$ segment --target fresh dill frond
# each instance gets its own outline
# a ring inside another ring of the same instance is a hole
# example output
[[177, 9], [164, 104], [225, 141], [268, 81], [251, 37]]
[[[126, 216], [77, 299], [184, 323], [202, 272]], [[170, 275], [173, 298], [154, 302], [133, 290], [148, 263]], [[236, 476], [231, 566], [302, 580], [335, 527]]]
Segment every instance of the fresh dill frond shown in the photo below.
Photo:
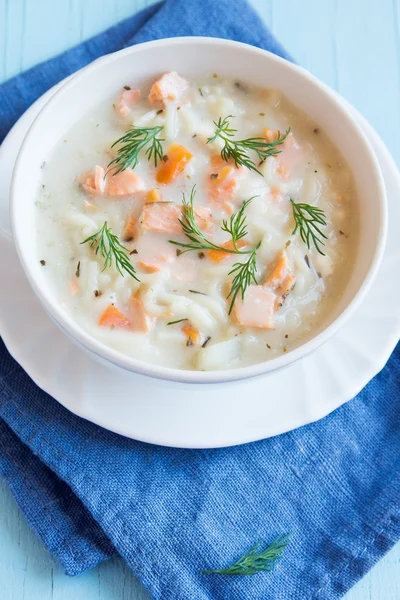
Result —
[[184, 192], [182, 203], [183, 205], [182, 218], [178, 220], [182, 227], [183, 232], [189, 240], [189, 243], [184, 243], [172, 240], [169, 240], [170, 243], [182, 248], [181, 254], [189, 251], [212, 250], [224, 250], [224, 249], [210, 241], [199, 228], [196, 222], [194, 207], [194, 200], [196, 192], [196, 186], [194, 185], [191, 191], [189, 199], [188, 201]]
[[292, 235], [299, 231], [301, 238], [310, 250], [312, 241], [317, 250], [321, 255], [325, 256], [324, 252], [321, 250], [320, 245], [325, 245], [323, 240], [328, 238], [321, 230], [319, 226], [326, 226], [327, 224], [324, 211], [320, 208], [312, 205], [301, 203], [295, 203], [290, 197], [295, 223], [295, 227], [292, 233]]
[[234, 254], [249, 254], [253, 251], [250, 249], [238, 249], [235, 244], [247, 234], [244, 211], [253, 198], [245, 201], [239, 211], [231, 216], [230, 222], [224, 221], [221, 229], [229, 233], [232, 237], [234, 248], [227, 248], [214, 243], [205, 236], [196, 223], [196, 217], [194, 207], [194, 200], [196, 192], [196, 186], [193, 186], [190, 195], [189, 200], [185, 199], [187, 195], [183, 194], [183, 209], [182, 218], [178, 220], [182, 227], [183, 232], [190, 242], [186, 243], [173, 240], [169, 240], [169, 242], [182, 248], [181, 254], [190, 251], [216, 250]]
[[248, 256], [247, 261], [243, 263], [239, 262], [234, 264], [228, 275], [234, 275], [231, 289], [227, 299], [231, 297], [231, 302], [229, 310], [230, 315], [236, 299], [240, 291], [242, 300], [248, 286], [253, 282], [257, 284], [256, 274], [257, 270], [256, 265], [257, 251], [261, 243], [260, 241], [255, 247], [248, 249], [239, 249], [237, 245], [238, 241], [247, 235], [245, 209], [254, 198], [251, 198], [244, 202], [238, 212], [233, 214], [229, 221], [224, 220], [221, 229], [231, 235], [233, 247], [229, 248], [215, 244], [204, 235], [197, 225], [194, 210], [195, 186], [193, 187], [188, 201], [183, 193], [183, 211], [182, 218], [178, 219], [189, 242], [185, 243], [173, 240], [168, 240], [173, 244], [181, 247], [181, 254], [186, 252], [193, 251], [215, 250], [238, 255], [243, 255]]
[[111, 149], [118, 145], [117, 156], [108, 165], [108, 172], [112, 171], [114, 175], [119, 173], [129, 168], [135, 169], [139, 161], [139, 153], [146, 147], [145, 154], [150, 162], [152, 158], [156, 167], [163, 157], [163, 150], [162, 143], [164, 139], [158, 137], [164, 126], [157, 126], [155, 127], [149, 127], [145, 128], [133, 127], [127, 131], [124, 135], [112, 144]]
[[248, 551], [234, 563], [225, 569], [215, 569], [203, 571], [203, 574], [217, 574], [233, 576], [241, 576], [254, 575], [260, 572], [267, 572], [272, 571], [276, 563], [281, 557], [283, 551], [289, 543], [289, 535], [278, 536], [272, 543], [262, 550], [263, 542], [259, 541]]
[[262, 174], [258, 169], [256, 164], [250, 157], [248, 151], [254, 151], [261, 162], [265, 161], [267, 157], [276, 155], [281, 152], [277, 147], [285, 141], [290, 132], [289, 128], [282, 137], [279, 131], [277, 141], [271, 142], [267, 142], [265, 138], [261, 137], [256, 137], [239, 140], [232, 139], [238, 131], [230, 126], [230, 120], [234, 115], [229, 115], [223, 119], [220, 118], [212, 123], [217, 127], [213, 137], [207, 139], [208, 144], [219, 138], [225, 143], [221, 151], [221, 156], [223, 160], [227, 162], [233, 158], [236, 167], [244, 166], [262, 176]]
[[121, 244], [119, 239], [108, 227], [107, 222], [105, 222], [100, 230], [91, 236], [85, 239], [81, 244], [90, 243], [90, 248], [95, 248], [95, 254], [99, 255], [105, 259], [104, 262], [103, 271], [112, 266], [114, 260], [117, 269], [121, 276], [124, 276], [124, 271], [127, 273], [137, 281], [140, 281], [137, 276], [136, 272], [129, 258], [129, 250]]
[[229, 223], [225, 220], [223, 220], [222, 230], [225, 231], [231, 235], [233, 244], [236, 251], [238, 251], [237, 244], [238, 241], [243, 238], [247, 235], [247, 230], [245, 210], [247, 207], [256, 196], [253, 196], [244, 202], [238, 211], [231, 216]]
[[240, 262], [234, 263], [232, 269], [229, 273], [229, 275], [234, 275], [230, 292], [227, 297], [227, 299], [231, 298], [231, 302], [228, 313], [231, 314], [234, 304], [239, 293], [243, 301], [247, 288], [252, 282], [257, 285], [258, 283], [256, 276], [257, 269], [256, 265], [257, 251], [261, 243], [260, 241], [257, 246], [252, 250], [250, 255], [246, 262], [242, 263]]

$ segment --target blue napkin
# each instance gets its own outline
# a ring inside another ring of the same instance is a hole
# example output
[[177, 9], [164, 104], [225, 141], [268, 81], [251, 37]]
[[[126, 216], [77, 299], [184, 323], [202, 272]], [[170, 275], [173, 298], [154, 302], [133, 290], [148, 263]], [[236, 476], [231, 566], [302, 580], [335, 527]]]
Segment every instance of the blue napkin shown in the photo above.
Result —
[[[400, 403], [400, 349], [399, 345], [384, 370], [352, 401], [319, 422], [269, 440], [227, 449], [196, 451], [163, 448], [136, 442], [106, 431], [69, 413], [50, 397], [37, 388], [0, 342], [0, 471], [33, 529], [71, 575], [76, 575], [118, 552], [157, 600], [333, 600], [342, 596], [400, 537]], [[98, 56], [130, 44], [173, 35], [208, 35], [237, 39], [285, 55], [244, 0], [167, 0], [142, 12], [88, 42], [0, 86], [0, 139], [30, 103], [50, 86]], [[259, 539], [269, 541], [286, 532], [292, 532], [291, 541], [275, 571], [248, 577], [234, 577], [201, 574], [204, 569], [228, 566]]]

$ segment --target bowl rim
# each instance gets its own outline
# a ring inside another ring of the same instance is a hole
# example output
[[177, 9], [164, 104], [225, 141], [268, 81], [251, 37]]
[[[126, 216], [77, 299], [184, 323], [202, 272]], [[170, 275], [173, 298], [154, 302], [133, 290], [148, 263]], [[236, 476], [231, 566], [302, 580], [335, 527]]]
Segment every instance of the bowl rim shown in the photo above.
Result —
[[[181, 383], [225, 383], [269, 374], [290, 364], [306, 356], [328, 341], [348, 320], [360, 304], [371, 286], [378, 270], [385, 247], [387, 231], [387, 203], [385, 186], [382, 173], [372, 147], [361, 128], [352, 116], [348, 114], [340, 102], [335, 92], [304, 68], [264, 49], [240, 42], [219, 38], [212, 38], [197, 36], [183, 36], [140, 43], [99, 58], [69, 77], [46, 103], [34, 120], [23, 141], [14, 166], [10, 189], [10, 219], [15, 248], [28, 280], [32, 288], [47, 312], [64, 332], [82, 347], [98, 358], [119, 367], [144, 375]], [[78, 85], [88, 72], [95, 71], [127, 54], [136, 54], [150, 48], [168, 45], [182, 45], [189, 44], [224, 46], [228, 48], [241, 48], [247, 52], [264, 56], [281, 65], [300, 74], [303, 79], [317, 87], [334, 103], [352, 131], [363, 143], [369, 156], [371, 168], [380, 192], [377, 201], [379, 205], [380, 219], [379, 235], [373, 256], [364, 279], [354, 296], [337, 318], [311, 339], [282, 355], [253, 365], [224, 370], [201, 371], [172, 368], [145, 362], [126, 355], [108, 346], [80, 328], [76, 321], [60, 306], [52, 295], [49, 287], [44, 290], [40, 287], [31, 270], [18, 235], [17, 218], [19, 205], [15, 189], [21, 162], [24, 158], [26, 141], [40, 129], [40, 122], [48, 106], [59, 99], [65, 90]]]

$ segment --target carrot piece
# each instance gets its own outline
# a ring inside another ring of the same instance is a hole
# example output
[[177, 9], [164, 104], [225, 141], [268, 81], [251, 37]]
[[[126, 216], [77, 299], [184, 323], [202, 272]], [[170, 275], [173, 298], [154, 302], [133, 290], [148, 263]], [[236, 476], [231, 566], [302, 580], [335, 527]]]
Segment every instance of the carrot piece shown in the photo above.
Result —
[[293, 275], [287, 275], [283, 282], [276, 290], [277, 297], [275, 301], [275, 305], [274, 309], [275, 311], [279, 310], [282, 306], [289, 293], [293, 290], [297, 278]]
[[[229, 256], [233, 256], [233, 254], [228, 252], [224, 252], [223, 250], [207, 250], [207, 257], [216, 262], [223, 260]], [[229, 240], [221, 245], [222, 247], [233, 250], [234, 246], [232, 240]], [[236, 245], [238, 248], [242, 248], [247, 245], [243, 239], [239, 239]]]
[[277, 288], [276, 293], [282, 296], [286, 296], [288, 292], [289, 292], [293, 289], [296, 279], [295, 275], [290, 274], [286, 277], [281, 285]]
[[160, 271], [160, 267], [153, 264], [146, 263], [145, 261], [138, 261], [137, 263], [142, 269], [148, 273], [154, 273]]
[[210, 160], [211, 166], [216, 167], [220, 167], [224, 165], [226, 163], [219, 154], [215, 154], [210, 157]]
[[160, 202], [161, 200], [161, 195], [159, 190], [155, 188], [150, 190], [149, 190], [146, 196], [146, 201], [147, 203]]
[[218, 187], [233, 173], [235, 169], [232, 165], [225, 165], [220, 168], [218, 172], [210, 176], [210, 186], [213, 187]]
[[271, 129], [269, 128], [265, 128], [263, 131], [263, 136], [267, 141], [268, 143], [272, 143], [278, 140], [279, 132], [276, 130]]
[[174, 142], [169, 148], [166, 159], [161, 162], [156, 175], [156, 180], [160, 183], [166, 184], [173, 181], [181, 174], [188, 162], [192, 159], [193, 155], [183, 146]]
[[187, 324], [182, 327], [182, 332], [186, 335], [187, 339], [187, 343], [185, 343], [189, 346], [194, 344], [198, 344], [200, 341], [200, 334], [199, 330], [192, 325], [191, 324]]
[[124, 242], [128, 242], [132, 241], [136, 238], [137, 232], [137, 220], [132, 216], [128, 216], [128, 217], [124, 225], [124, 227], [122, 233], [122, 239]]
[[265, 281], [264, 285], [275, 287], [283, 282], [283, 279], [286, 277], [288, 268], [288, 259], [286, 253], [282, 250], [278, 255], [275, 265], [273, 269]]
[[223, 159], [220, 154], [213, 154], [210, 158], [210, 162], [211, 166], [216, 168], [217, 169], [221, 168], [227, 165], [232, 166], [232, 167], [237, 169], [238, 171], [241, 167], [236, 167], [233, 159], [230, 159], [228, 162]]
[[132, 325], [129, 319], [126, 318], [123, 314], [118, 308], [111, 304], [104, 310], [104, 311], [100, 317], [99, 322], [98, 322], [100, 326], [108, 327], [112, 329], [115, 328], [130, 330], [132, 329]]

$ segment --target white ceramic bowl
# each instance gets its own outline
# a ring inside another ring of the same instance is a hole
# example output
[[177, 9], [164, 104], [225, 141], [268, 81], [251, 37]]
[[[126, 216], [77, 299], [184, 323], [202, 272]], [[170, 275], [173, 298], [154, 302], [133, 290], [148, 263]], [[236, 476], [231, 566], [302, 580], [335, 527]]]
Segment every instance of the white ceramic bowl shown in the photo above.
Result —
[[[28, 132], [16, 161], [11, 186], [11, 222], [16, 248], [21, 262], [32, 287], [45, 308], [65, 333], [101, 360], [105, 360], [132, 371], [179, 382], [210, 383], [226, 382], [264, 374], [282, 367], [308, 354], [329, 339], [348, 319], [364, 297], [375, 276], [382, 257], [386, 236], [387, 214], [385, 190], [382, 176], [372, 148], [360, 128], [330, 90], [304, 69], [265, 51], [243, 44], [220, 39], [191, 37], [167, 39], [138, 45], [99, 59], [68, 80], [43, 108]], [[35, 218], [35, 201], [41, 173], [40, 166], [55, 145], [76, 121], [129, 81], [138, 84], [174, 69], [184, 76], [190, 77], [217, 72], [223, 76], [241, 79], [258, 86], [279, 89], [296, 105], [315, 120], [339, 148], [353, 172], [360, 205], [360, 236], [355, 268], [350, 282], [332, 313], [328, 315], [323, 327], [307, 342], [284, 355], [265, 362], [233, 370], [204, 372], [173, 369], [142, 362], [124, 355], [98, 341], [80, 328], [71, 317], [57, 302], [37, 258]]]

